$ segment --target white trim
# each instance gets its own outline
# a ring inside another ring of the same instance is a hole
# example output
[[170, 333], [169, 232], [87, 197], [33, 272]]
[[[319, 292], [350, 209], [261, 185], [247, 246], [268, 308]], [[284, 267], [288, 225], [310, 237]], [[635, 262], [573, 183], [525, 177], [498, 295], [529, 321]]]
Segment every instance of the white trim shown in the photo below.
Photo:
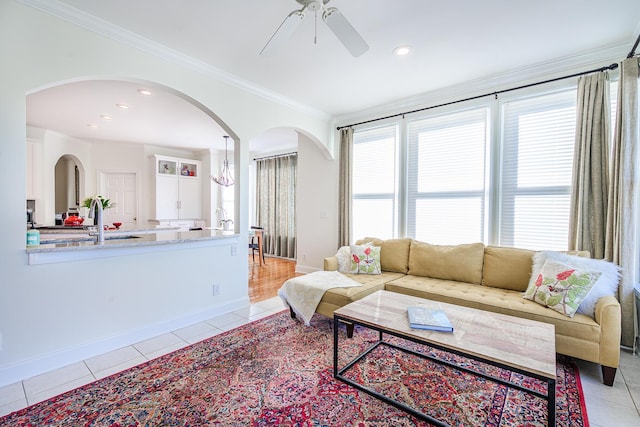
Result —
[[296, 263], [295, 272], [297, 273], [306, 274], [311, 273], [316, 271], [320, 271], [323, 269], [311, 266], [303, 265]]
[[625, 42], [615, 45], [580, 53], [572, 56], [548, 61], [477, 79], [435, 90], [356, 112], [334, 117], [336, 126], [344, 126], [355, 122], [359, 122], [399, 113], [409, 110], [416, 109], [496, 91], [555, 78], [565, 75], [585, 71], [589, 69], [610, 65], [612, 63], [618, 63], [628, 54], [629, 44]]
[[246, 307], [250, 306], [249, 297], [242, 297], [198, 312], [175, 318], [161, 321], [109, 338], [94, 341], [58, 351], [54, 351], [44, 356], [30, 359], [0, 369], [0, 387], [20, 381], [75, 363], [167, 333]]
[[130, 31], [57, 0], [16, 0], [19, 2], [66, 21], [126, 45], [209, 76], [213, 78], [268, 100], [327, 121], [331, 116], [325, 112], [274, 92], [243, 79], [216, 67]]

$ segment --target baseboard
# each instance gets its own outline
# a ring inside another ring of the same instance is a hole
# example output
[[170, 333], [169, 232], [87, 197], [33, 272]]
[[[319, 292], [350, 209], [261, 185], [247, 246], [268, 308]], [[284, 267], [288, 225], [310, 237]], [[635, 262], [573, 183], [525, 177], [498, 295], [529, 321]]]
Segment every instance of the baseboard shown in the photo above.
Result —
[[185, 327], [192, 325], [223, 314], [249, 306], [250, 302], [248, 297], [239, 298], [202, 311], [170, 319], [140, 328], [128, 331], [120, 335], [53, 352], [43, 356], [23, 361], [0, 369], [0, 387], [21, 381], [75, 363], [121, 348]]
[[296, 273], [307, 274], [312, 272], [321, 270], [320, 268], [309, 266], [302, 265], [298, 263], [296, 263], [295, 271]]

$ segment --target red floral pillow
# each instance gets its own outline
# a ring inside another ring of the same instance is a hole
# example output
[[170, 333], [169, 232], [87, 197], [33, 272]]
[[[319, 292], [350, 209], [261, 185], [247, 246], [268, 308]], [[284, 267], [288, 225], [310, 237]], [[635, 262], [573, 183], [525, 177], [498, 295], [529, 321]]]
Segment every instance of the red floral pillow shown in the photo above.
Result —
[[380, 257], [380, 246], [364, 245], [366, 246], [351, 246], [351, 269], [350, 273], [355, 274], [381, 274]]
[[573, 317], [580, 304], [584, 299], [597, 281], [602, 273], [577, 269], [550, 259], [547, 259], [538, 273], [535, 280], [530, 283], [523, 297], [550, 308], [569, 317]]

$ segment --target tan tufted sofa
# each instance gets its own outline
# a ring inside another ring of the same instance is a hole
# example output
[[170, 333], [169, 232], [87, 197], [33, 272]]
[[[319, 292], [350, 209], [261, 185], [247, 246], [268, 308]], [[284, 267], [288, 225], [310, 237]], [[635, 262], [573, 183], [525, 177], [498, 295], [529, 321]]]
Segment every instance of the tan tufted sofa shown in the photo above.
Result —
[[[483, 245], [479, 243], [452, 246], [434, 245], [409, 239], [382, 240], [368, 237], [355, 244], [371, 243], [382, 248], [380, 258], [382, 275], [346, 274], [351, 278], [361, 283], [362, 287], [338, 288], [327, 290], [315, 312], [332, 318], [334, 310], [379, 290], [386, 290], [415, 296], [554, 324], [556, 333], [556, 352], [599, 364], [602, 368], [603, 382], [612, 386], [619, 362], [621, 329], [621, 308], [616, 298], [609, 296], [601, 298], [596, 305], [595, 318], [578, 313], [571, 318], [522, 297], [530, 278], [534, 251], [522, 249]], [[338, 270], [338, 260], [335, 256], [324, 259], [324, 270]], [[589, 256], [585, 251], [576, 255]]]

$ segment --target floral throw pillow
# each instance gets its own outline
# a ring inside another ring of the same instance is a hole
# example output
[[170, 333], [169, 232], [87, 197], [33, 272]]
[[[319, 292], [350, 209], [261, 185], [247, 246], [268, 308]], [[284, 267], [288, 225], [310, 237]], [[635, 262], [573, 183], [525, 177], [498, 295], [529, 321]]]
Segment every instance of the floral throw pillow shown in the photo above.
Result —
[[380, 247], [367, 245], [365, 246], [351, 246], [351, 268], [350, 273], [355, 274], [381, 274], [380, 257]]
[[534, 281], [531, 282], [523, 297], [550, 308], [568, 317], [573, 317], [580, 304], [600, 277], [601, 273], [577, 269], [562, 263], [547, 259], [538, 273]]
[[590, 291], [587, 296], [580, 304], [576, 313], [587, 315], [595, 319], [595, 308], [598, 301], [601, 297], [609, 295], [617, 298], [617, 292], [620, 275], [620, 267], [613, 263], [607, 261], [578, 256], [574, 256], [553, 251], [542, 251], [536, 253], [533, 257], [532, 272], [530, 284], [534, 282], [545, 261], [549, 259], [565, 264], [575, 269], [592, 271], [601, 273], [601, 275]]

